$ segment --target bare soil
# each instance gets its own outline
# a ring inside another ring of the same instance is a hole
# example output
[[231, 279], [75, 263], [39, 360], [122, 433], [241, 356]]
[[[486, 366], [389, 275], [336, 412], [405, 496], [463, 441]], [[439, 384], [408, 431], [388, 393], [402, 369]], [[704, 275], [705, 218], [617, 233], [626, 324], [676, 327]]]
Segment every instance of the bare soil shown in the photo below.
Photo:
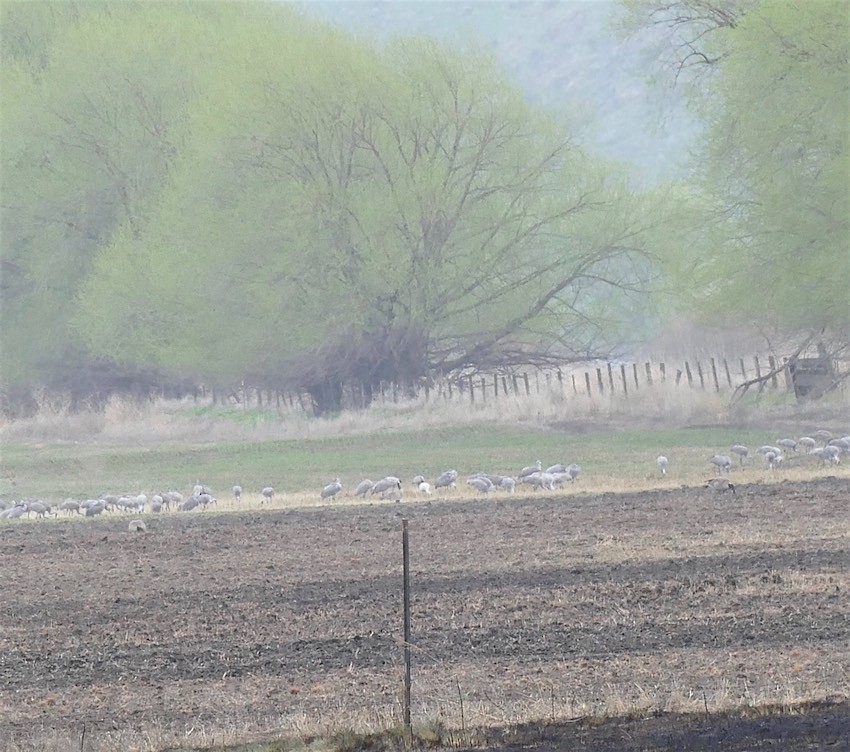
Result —
[[[148, 533], [130, 534], [127, 516], [0, 525], [0, 750], [78, 749], [84, 728], [86, 749], [153, 749], [187, 743], [378, 730], [399, 723], [402, 676], [401, 514], [409, 518], [413, 593], [413, 715], [416, 725], [452, 730], [455, 749], [463, 740], [492, 749], [762, 749], [760, 739], [773, 740], [771, 749], [846, 749], [850, 728], [850, 480], [827, 478], [812, 482], [741, 486], [736, 496], [692, 488], [639, 493], [519, 498], [500, 497], [471, 502], [394, 503], [225, 514], [198, 512], [147, 516]], [[797, 709], [791, 714], [751, 712], [762, 706]], [[620, 718], [604, 725], [588, 719]]]

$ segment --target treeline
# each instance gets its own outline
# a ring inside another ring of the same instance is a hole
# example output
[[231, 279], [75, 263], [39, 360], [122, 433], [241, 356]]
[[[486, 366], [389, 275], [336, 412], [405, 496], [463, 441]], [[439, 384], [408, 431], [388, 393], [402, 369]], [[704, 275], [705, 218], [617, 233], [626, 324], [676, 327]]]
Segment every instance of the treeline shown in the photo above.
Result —
[[[847, 163], [846, 14], [839, 3], [802, 4], [793, 19], [782, 3], [747, 3], [748, 13], [700, 38], [724, 50], [723, 62], [700, 83], [710, 128], [691, 183], [638, 190], [626, 170], [582, 151], [569, 118], [535, 108], [485, 54], [455, 51], [424, 38], [378, 46], [302, 16], [283, 4], [3, 3], [2, 12], [2, 386], [7, 410], [24, 410], [35, 388], [63, 391], [90, 403], [117, 391], [140, 394], [187, 389], [196, 384], [307, 392], [318, 412], [338, 408], [345, 387], [355, 385], [366, 398], [383, 382], [414, 385], [435, 374], [603, 355], [646, 318], [683, 311], [770, 317], [794, 329], [847, 325], [847, 188], [841, 170]], [[764, 111], [753, 112], [755, 85]]]

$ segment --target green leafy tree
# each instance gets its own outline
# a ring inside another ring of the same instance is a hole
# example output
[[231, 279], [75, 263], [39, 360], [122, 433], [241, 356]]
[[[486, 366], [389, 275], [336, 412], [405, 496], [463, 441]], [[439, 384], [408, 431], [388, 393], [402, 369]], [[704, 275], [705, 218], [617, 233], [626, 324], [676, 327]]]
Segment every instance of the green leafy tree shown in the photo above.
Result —
[[693, 161], [699, 196], [692, 191], [682, 206], [686, 220], [678, 225], [685, 241], [670, 267], [688, 305], [712, 323], [754, 322], [805, 339], [816, 333], [846, 346], [850, 323], [850, 180], [850, 69], [848, 65], [850, 8], [843, 2], [681, 0], [673, 3], [640, 0], [628, 4], [631, 28], [642, 26], [666, 41], [675, 56], [666, 62], [684, 82], [705, 126], [703, 142]]
[[[256, 36], [249, 65], [235, 57], [222, 63], [228, 72], [192, 110], [194, 140], [160, 204], [156, 221], [140, 238], [126, 232], [103, 253], [82, 296], [79, 322], [95, 350], [114, 352], [120, 346], [129, 361], [153, 359], [185, 373], [231, 383], [244, 376], [262, 385], [301, 387], [311, 392], [318, 411], [338, 408], [344, 383], [358, 382], [367, 396], [382, 379], [409, 383], [433, 373], [587, 354], [600, 330], [591, 315], [607, 287], [630, 291], [642, 288], [652, 273], [643, 254], [647, 230], [660, 221], [657, 206], [630, 193], [609, 165], [589, 158], [572, 141], [564, 127], [527, 103], [518, 89], [501, 81], [491, 62], [480, 56], [460, 56], [425, 40], [410, 40], [378, 51], [328, 29]], [[162, 303], [138, 325], [139, 293]], [[130, 278], [136, 280], [136, 296], [117, 296]]]

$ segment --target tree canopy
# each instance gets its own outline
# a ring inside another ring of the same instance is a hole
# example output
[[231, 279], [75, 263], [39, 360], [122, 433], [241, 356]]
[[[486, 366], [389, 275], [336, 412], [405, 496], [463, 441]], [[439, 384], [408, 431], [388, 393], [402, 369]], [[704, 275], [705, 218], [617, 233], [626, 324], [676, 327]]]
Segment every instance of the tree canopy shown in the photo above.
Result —
[[[356, 381], [366, 394], [383, 379], [411, 383], [434, 373], [596, 353], [605, 346], [607, 320], [593, 315], [612, 290], [641, 290], [653, 273], [644, 238], [659, 216], [646, 208], [656, 200], [631, 193], [613, 165], [591, 158], [574, 143], [568, 127], [529, 103], [481, 52], [456, 52], [427, 39], [406, 39], [379, 48], [277, 6], [183, 6], [103, 6], [55, 23], [60, 28], [39, 55], [19, 53], [9, 77], [21, 87], [14, 140], [3, 147], [14, 190], [4, 196], [4, 222], [10, 231], [4, 256], [20, 270], [20, 287], [9, 293], [8, 316], [25, 325], [3, 344], [62, 366], [73, 347], [88, 368], [94, 359], [114, 366], [223, 385], [239, 383], [308, 389], [320, 410], [338, 405], [343, 384]], [[34, 329], [51, 330], [54, 341], [34, 353]]]
[[850, 136], [850, 7], [842, 1], [793, 2], [786, 0], [681, 0], [665, 2], [639, 0], [630, 3], [630, 27], [662, 32], [669, 54], [665, 62], [685, 87], [705, 126], [702, 144], [693, 159], [696, 194], [691, 196], [686, 242], [671, 267], [676, 270], [675, 282], [704, 320], [725, 323], [760, 322], [765, 328], [778, 327], [790, 334], [821, 332], [846, 342], [850, 326]]

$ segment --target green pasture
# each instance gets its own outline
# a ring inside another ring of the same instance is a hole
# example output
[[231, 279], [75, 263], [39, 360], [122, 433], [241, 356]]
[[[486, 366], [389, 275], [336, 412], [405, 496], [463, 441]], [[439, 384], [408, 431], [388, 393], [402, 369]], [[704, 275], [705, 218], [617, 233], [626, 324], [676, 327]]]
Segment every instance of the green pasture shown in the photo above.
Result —
[[[250, 494], [269, 484], [284, 492], [312, 492], [339, 475], [348, 491], [364, 478], [376, 480], [392, 473], [407, 482], [419, 472], [431, 481], [445, 469], [456, 468], [462, 479], [478, 471], [512, 474], [539, 458], [545, 465], [576, 462], [581, 465], [583, 489], [640, 486], [660, 476], [654, 461], [659, 453], [670, 459], [670, 470], [665, 482], [697, 483], [714, 473], [705, 458], [717, 452], [727, 453], [732, 442], [745, 443], [753, 455], [757, 446], [775, 441], [778, 437], [765, 432], [728, 429], [699, 429], [570, 433], [496, 425], [399, 432], [381, 432], [333, 439], [160, 445], [134, 447], [87, 444], [5, 445], [0, 450], [0, 497], [40, 497], [48, 499], [91, 497], [110, 492], [141, 492], [149, 494], [168, 489], [187, 491], [199, 479], [221, 497], [229, 496], [229, 488], [238, 483]], [[751, 466], [735, 472], [759, 475], [763, 466], [758, 456]]]

